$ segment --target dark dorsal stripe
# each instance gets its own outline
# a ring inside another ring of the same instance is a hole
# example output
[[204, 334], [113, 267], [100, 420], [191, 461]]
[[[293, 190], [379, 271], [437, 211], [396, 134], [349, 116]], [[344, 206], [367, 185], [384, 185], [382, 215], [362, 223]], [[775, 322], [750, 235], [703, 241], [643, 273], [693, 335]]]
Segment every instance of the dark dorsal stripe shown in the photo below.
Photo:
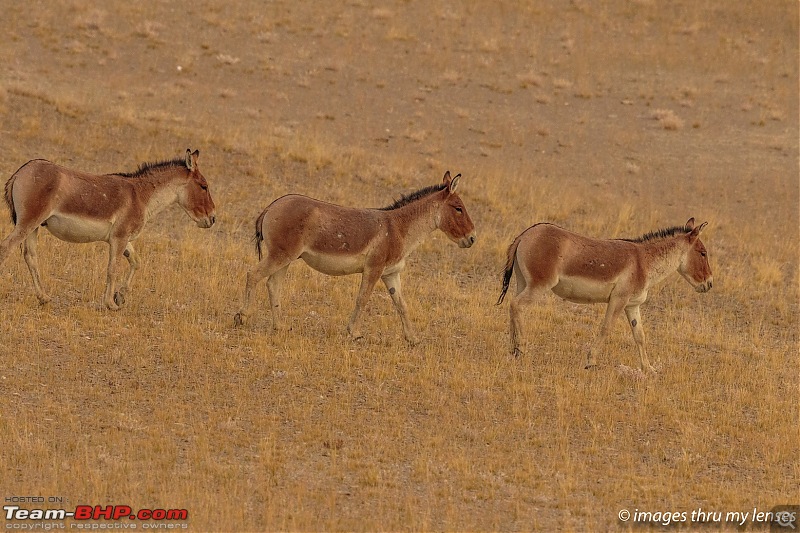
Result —
[[381, 210], [393, 210], [407, 205], [432, 194], [443, 190], [448, 186], [444, 183], [426, 187], [407, 195], [405, 195], [388, 206], [379, 208]]
[[689, 232], [685, 226], [676, 226], [668, 228], [662, 229], [650, 232], [640, 237], [631, 239], [618, 239], [621, 240], [631, 242], [640, 243], [672, 237], [678, 234], [684, 234]]
[[178, 166], [185, 168], [187, 168], [185, 159], [179, 158], [175, 158], [177, 159], [155, 162], [150, 162], [142, 163], [136, 171], [132, 173], [117, 173], [117, 175], [128, 178], [134, 178], [141, 177], [155, 170], [163, 169], [167, 167]]

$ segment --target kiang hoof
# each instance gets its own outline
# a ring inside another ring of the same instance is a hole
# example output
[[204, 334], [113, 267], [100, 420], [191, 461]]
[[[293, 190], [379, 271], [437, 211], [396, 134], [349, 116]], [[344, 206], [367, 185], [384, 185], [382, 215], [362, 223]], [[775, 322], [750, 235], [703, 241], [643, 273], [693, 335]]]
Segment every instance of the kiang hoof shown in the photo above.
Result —
[[514, 348], [513, 352], [512, 350], [512, 356], [515, 358], [519, 358], [522, 354], [523, 356], [523, 351], [518, 348]]
[[351, 341], [358, 341], [363, 339], [364, 338], [362, 333], [361, 332], [360, 328], [356, 329], [352, 328], [349, 324], [347, 330], [348, 337], [349, 337]]
[[123, 306], [125, 303], [125, 297], [123, 292], [119, 291], [118, 291], [114, 293], [114, 303], [119, 307]]
[[234, 316], [234, 327], [239, 327], [244, 325], [245, 323], [245, 319], [242, 313], [236, 313]]
[[587, 363], [585, 367], [586, 370], [596, 370], [599, 368], [596, 363], [590, 363], [592, 364]]

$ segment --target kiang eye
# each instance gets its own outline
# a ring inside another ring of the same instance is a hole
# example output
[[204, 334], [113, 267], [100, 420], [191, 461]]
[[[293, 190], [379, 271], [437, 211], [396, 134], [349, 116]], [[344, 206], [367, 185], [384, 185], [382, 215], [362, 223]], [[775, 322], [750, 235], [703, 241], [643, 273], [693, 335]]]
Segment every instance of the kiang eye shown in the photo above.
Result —
[[460, 214], [464, 213], [463, 212], [463, 209], [460, 207], [455, 207], [455, 210]]
[[702, 257], [706, 257], [707, 256], [707, 252], [705, 251], [701, 251], [699, 252]]
[[206, 185], [201, 184], [200, 187], [203, 191], [207, 191], [208, 190], [208, 186]]

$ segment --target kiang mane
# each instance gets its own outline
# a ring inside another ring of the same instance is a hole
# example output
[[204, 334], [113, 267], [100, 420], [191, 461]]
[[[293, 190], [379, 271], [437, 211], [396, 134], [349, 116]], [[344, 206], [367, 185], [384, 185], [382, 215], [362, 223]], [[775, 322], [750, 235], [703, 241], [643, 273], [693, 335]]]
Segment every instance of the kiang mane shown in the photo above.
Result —
[[621, 240], [630, 242], [641, 243], [661, 239], [671, 237], [677, 234], [684, 234], [688, 232], [685, 226], [675, 226], [668, 228], [662, 229], [650, 232], [637, 238], [627, 239], [618, 239]]
[[115, 174], [127, 178], [135, 178], [143, 176], [153, 171], [173, 166], [179, 166], [187, 169], [185, 159], [179, 158], [175, 158], [177, 159], [154, 162], [148, 162], [142, 163], [136, 171], [131, 173], [125, 173], [121, 172]]
[[444, 184], [438, 184], [423, 188], [408, 195], [404, 195], [399, 199], [392, 203], [393, 204], [378, 209], [382, 210], [393, 210], [407, 205], [413, 202], [429, 195], [441, 191], [448, 186]]

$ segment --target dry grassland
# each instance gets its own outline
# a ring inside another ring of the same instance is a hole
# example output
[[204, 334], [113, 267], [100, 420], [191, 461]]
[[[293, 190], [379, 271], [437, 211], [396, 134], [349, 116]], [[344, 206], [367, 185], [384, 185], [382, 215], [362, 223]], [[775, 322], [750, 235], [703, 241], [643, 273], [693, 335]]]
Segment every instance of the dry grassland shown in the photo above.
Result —
[[[40, 261], [53, 303], [39, 307], [22, 257], [14, 253], [0, 268], [0, 496], [64, 496], [68, 508], [79, 504], [188, 509], [190, 530], [572, 530], [631, 529], [616, 516], [620, 509], [655, 511], [737, 511], [800, 502], [798, 438], [798, 9], [797, 2], [378, 2], [213, 2], [173, 3], [70, 0], [29, 9], [25, 3], [3, 1], [4, 33], [0, 40], [0, 169], [6, 178], [29, 159], [40, 157], [95, 173], [121, 171], [197, 148], [218, 207], [218, 224], [198, 230], [177, 207], [159, 216], [136, 243], [143, 262], [124, 309], [114, 314], [102, 308], [106, 245], [68, 245], [41, 231]], [[268, 201], [293, 191], [348, 205], [377, 206], [439, 180], [446, 169], [463, 174], [460, 192], [477, 227], [479, 241], [469, 250], [459, 249], [438, 232], [413, 254], [403, 278], [411, 315], [424, 342], [407, 347], [389, 297], [379, 286], [370, 303], [362, 342], [345, 337], [358, 278], [327, 278], [298, 263], [290, 269], [283, 297], [291, 331], [272, 334], [265, 286], [259, 287], [263, 312], [243, 328], [232, 328], [247, 269], [255, 264], [251, 222]], [[593, 372], [583, 371], [584, 347], [598, 329], [604, 308], [570, 304], [548, 295], [526, 315], [527, 355], [515, 360], [508, 355], [508, 306], [495, 307], [505, 249], [515, 235], [536, 221], [547, 220], [593, 236], [631, 237], [690, 218], [710, 222], [703, 238], [710, 252], [715, 289], [701, 296], [675, 276], [653, 293], [641, 313], [658, 376], [642, 380], [624, 371], [639, 360], [625, 322], [616, 325]], [[3, 216], [0, 235], [12, 228]]]

